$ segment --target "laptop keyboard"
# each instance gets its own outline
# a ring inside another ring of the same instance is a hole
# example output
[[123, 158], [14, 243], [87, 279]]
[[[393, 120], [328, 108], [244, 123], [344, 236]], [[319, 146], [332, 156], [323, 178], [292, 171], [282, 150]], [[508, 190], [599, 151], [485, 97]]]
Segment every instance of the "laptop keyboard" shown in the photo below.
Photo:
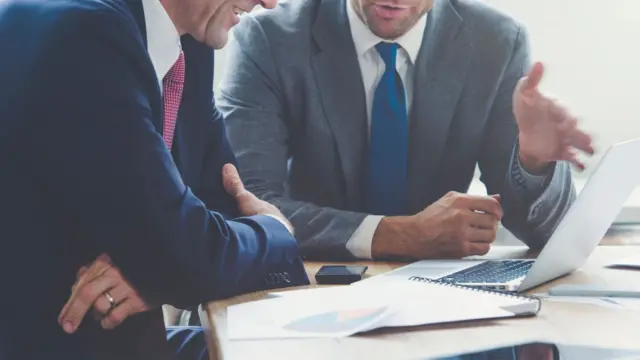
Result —
[[461, 271], [451, 274], [439, 279], [441, 281], [456, 283], [505, 283], [525, 276], [533, 264], [533, 260], [494, 260], [487, 261]]

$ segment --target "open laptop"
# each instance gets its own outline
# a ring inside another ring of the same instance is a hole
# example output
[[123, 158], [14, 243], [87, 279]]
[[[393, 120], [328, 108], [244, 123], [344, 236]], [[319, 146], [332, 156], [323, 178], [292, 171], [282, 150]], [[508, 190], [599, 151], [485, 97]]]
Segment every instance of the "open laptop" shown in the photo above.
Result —
[[640, 185], [640, 164], [634, 161], [640, 154], [640, 138], [615, 144], [609, 148], [598, 164], [574, 203], [563, 217], [545, 246], [535, 260], [510, 259], [504, 260], [432, 260], [420, 261], [392, 271], [389, 275], [396, 276], [423, 277], [467, 286], [514, 292], [521, 292], [572, 272], [583, 265], [606, 233], [634, 189]]

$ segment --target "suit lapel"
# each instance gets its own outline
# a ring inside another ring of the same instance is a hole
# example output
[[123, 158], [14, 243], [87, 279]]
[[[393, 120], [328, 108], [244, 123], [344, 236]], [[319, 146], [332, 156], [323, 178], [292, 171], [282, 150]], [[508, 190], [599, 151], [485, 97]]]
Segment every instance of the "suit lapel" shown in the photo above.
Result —
[[366, 101], [361, 73], [347, 17], [345, 0], [322, 0], [318, 11], [318, 15], [313, 26], [313, 35], [319, 47], [319, 51], [312, 59], [312, 66], [319, 89], [319, 93], [326, 118], [334, 136], [346, 185], [346, 195], [349, 208], [358, 208], [361, 203], [360, 183], [367, 143]]
[[422, 45], [416, 63], [414, 93], [410, 124], [408, 186], [410, 197], [409, 209], [412, 213], [421, 211], [429, 200], [430, 195], [427, 189], [433, 189], [436, 172], [442, 157], [442, 152], [446, 144], [450, 124], [454, 115], [456, 106], [464, 85], [471, 54], [471, 46], [468, 36], [469, 30], [463, 30], [463, 20], [449, 1], [435, 1], [434, 7], [429, 13]]

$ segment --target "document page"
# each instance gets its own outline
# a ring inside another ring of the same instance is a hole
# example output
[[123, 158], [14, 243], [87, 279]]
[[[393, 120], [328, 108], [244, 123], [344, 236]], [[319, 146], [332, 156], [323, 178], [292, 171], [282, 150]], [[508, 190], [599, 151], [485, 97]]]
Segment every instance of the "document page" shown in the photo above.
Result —
[[425, 325], [484, 319], [491, 319], [512, 317], [516, 315], [509, 307], [514, 306], [529, 305], [531, 312], [536, 306], [521, 299], [494, 295], [434, 284], [392, 280], [388, 279], [365, 286], [341, 286], [285, 292], [279, 293], [285, 295], [229, 307], [227, 317], [229, 339], [302, 338], [317, 337], [342, 337], [383, 327], [393, 327]]

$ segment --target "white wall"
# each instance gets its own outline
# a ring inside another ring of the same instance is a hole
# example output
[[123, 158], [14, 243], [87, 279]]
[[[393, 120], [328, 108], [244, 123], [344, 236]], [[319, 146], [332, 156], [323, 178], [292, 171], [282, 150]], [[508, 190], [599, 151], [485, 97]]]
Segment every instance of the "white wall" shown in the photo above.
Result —
[[[584, 127], [594, 135], [596, 148], [602, 153], [611, 143], [640, 136], [640, 0], [614, 0], [606, 1], [584, 0], [484, 0], [511, 15], [523, 24], [529, 32], [534, 60], [541, 60], [548, 66], [543, 85], [544, 90], [556, 96], [581, 118]], [[587, 165], [592, 164], [600, 158], [596, 155], [593, 159], [587, 159]]]

